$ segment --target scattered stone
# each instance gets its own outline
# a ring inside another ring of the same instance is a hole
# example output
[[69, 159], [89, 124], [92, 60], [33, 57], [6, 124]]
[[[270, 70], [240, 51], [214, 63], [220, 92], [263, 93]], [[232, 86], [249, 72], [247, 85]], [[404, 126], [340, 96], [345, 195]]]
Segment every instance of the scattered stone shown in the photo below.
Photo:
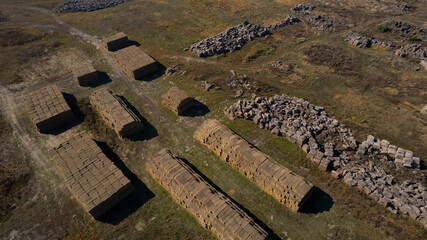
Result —
[[134, 189], [131, 183], [107, 156], [103, 152], [87, 133], [81, 133], [69, 139], [58, 146], [49, 150], [49, 156], [54, 161], [62, 176], [71, 191], [88, 212], [96, 219], [100, 217], [122, 199], [129, 195]]
[[206, 91], [208, 91], [212, 88], [216, 86], [214, 84], [207, 81], [201, 81], [202, 86], [204, 87]]
[[239, 89], [234, 97], [237, 98], [241, 97], [244, 93], [244, 91], [240, 89], [240, 91]]
[[427, 115], [427, 103], [422, 109], [420, 112], [422, 115]]
[[196, 217], [200, 224], [210, 230], [221, 239], [238, 239], [243, 236], [246, 239], [260, 240], [268, 238], [268, 233], [260, 226], [243, 210], [238, 206], [228, 197], [214, 187], [194, 170], [183, 161], [175, 156], [167, 149], [164, 149], [155, 154], [153, 158], [146, 163], [147, 169], [151, 176], [169, 192], [174, 200]]
[[389, 29], [393, 32], [407, 38], [407, 39], [414, 38], [415, 35], [416, 40], [423, 41], [427, 41], [427, 33], [425, 29], [416, 27], [405, 22], [390, 20], [383, 22], [387, 27]]
[[[419, 168], [420, 159], [413, 156], [413, 152], [391, 145], [387, 140], [379, 140], [370, 134], [365, 142], [358, 144], [350, 130], [333, 118], [329, 117], [322, 107], [315, 106], [300, 98], [277, 95], [273, 97], [260, 97], [253, 95], [251, 100], [240, 100], [224, 110], [229, 119], [242, 118], [251, 120], [261, 128], [269, 129], [273, 134], [285, 137], [290, 141], [302, 147], [309, 159], [323, 171], [331, 171], [331, 176], [337, 179], [343, 177], [343, 181], [350, 186], [354, 186], [381, 204], [404, 213], [419, 221], [427, 217], [427, 212], [425, 208], [427, 204], [427, 195], [423, 184], [407, 181], [398, 186], [392, 175], [387, 174], [385, 170], [374, 163], [379, 160], [390, 164], [408, 168]], [[414, 169], [412, 174], [422, 174], [419, 169]], [[219, 154], [223, 152], [218, 150]]]
[[306, 21], [311, 24], [316, 26], [316, 28], [320, 31], [324, 31], [330, 28], [334, 27], [338, 25], [344, 25], [347, 23], [343, 20], [336, 20], [323, 15], [318, 14], [312, 15], [308, 14], [305, 18]]
[[120, 137], [125, 138], [129, 137], [139, 132], [143, 129], [143, 124], [141, 120], [126, 104], [119, 96], [115, 95], [111, 89], [106, 88], [102, 88], [93, 92], [89, 97], [90, 102], [97, 110], [100, 114], [105, 120]]
[[180, 64], [173, 66], [166, 69], [165, 74], [167, 76], [173, 75], [174, 74], [180, 70], [181, 68], [181, 64]]
[[309, 14], [305, 12], [307, 11], [311, 11], [315, 10], [316, 6], [311, 4], [298, 4], [296, 5], [295, 5], [291, 7], [291, 11], [301, 14]]
[[130, 0], [69, 0], [64, 3], [53, 10], [54, 12], [61, 13], [82, 12], [89, 12], [101, 9], [103, 9], [115, 6], [126, 2]]
[[417, 44], [409, 44], [405, 45], [396, 50], [395, 54], [402, 58], [406, 57], [410, 57], [416, 59], [423, 60], [421, 61], [426, 61], [427, 59], [427, 48]]
[[390, 14], [403, 14], [408, 12], [414, 8], [412, 6], [405, 3], [402, 3], [402, 4], [395, 6], [394, 6], [389, 9], [385, 11], [385, 13]]
[[286, 18], [276, 23], [272, 24], [264, 24], [263, 26], [269, 29], [275, 29], [290, 25], [292, 25], [301, 22], [297, 17], [291, 15], [287, 15]]
[[234, 168], [253, 181], [263, 190], [291, 209], [297, 211], [311, 195], [313, 188], [312, 184], [307, 181], [302, 177], [294, 173], [282, 165], [271, 159], [271, 158], [255, 148], [216, 119], [211, 119], [206, 121], [198, 128], [194, 134], [194, 138], [204, 144]]
[[75, 120], [71, 109], [67, 103], [60, 89], [55, 85], [51, 85], [46, 87], [39, 89], [29, 93], [25, 98], [28, 113], [32, 121], [40, 132], [47, 132], [60, 126], [64, 125], [70, 121]]
[[350, 31], [344, 35], [345, 39], [344, 41], [346, 41], [355, 46], [362, 48], [369, 48], [373, 45], [381, 46], [390, 49], [393, 47], [391, 42], [383, 42], [370, 37], [368, 37], [360, 33], [358, 33]]
[[163, 95], [162, 96], [162, 103], [171, 110], [178, 115], [182, 115], [188, 110], [192, 107], [194, 106], [195, 100], [186, 93], [178, 88], [179, 87], [171, 87], [168, 92]]

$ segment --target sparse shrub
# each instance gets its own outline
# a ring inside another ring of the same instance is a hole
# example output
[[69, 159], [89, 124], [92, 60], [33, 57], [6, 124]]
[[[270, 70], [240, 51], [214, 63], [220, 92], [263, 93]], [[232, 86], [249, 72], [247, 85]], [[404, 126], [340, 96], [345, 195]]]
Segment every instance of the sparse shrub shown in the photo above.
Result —
[[379, 24], [378, 26], [377, 24], [376, 30], [379, 32], [385, 32], [389, 31], [389, 27], [388, 29], [387, 25], [383, 24]]
[[420, 41], [420, 39], [418, 39], [418, 35], [419, 31], [415, 31], [415, 33], [411, 36], [409, 40], [412, 41]]
[[246, 19], [243, 23], [244, 26], [248, 25], [249, 23]]

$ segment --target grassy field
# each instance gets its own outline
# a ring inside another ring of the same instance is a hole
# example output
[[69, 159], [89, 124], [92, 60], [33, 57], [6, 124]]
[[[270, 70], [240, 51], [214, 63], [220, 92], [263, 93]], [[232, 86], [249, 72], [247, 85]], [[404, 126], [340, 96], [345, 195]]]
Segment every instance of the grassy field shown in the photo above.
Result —
[[[407, 216], [393, 214], [357, 190], [331, 178], [328, 173], [321, 172], [306, 158], [300, 148], [283, 138], [277, 137], [247, 121], [242, 120], [230, 121], [223, 115], [223, 109], [236, 101], [235, 91], [227, 86], [232, 70], [245, 75], [261, 90], [257, 94], [269, 96], [283, 93], [304, 98], [312, 103], [323, 107], [352, 129], [360, 142], [369, 134], [387, 139], [396, 145], [412, 150], [425, 161], [427, 157], [427, 122], [418, 112], [427, 101], [426, 71], [412, 71], [417, 64], [394, 56], [393, 52], [382, 49], [360, 49], [344, 43], [342, 36], [349, 28], [364, 30], [379, 38], [390, 39], [396, 43], [406, 41], [392, 34], [375, 32], [375, 26], [385, 17], [379, 13], [395, 0], [372, 4], [367, 1], [314, 1], [320, 11], [350, 22], [346, 28], [317, 33], [312, 26], [302, 23], [277, 30], [269, 37], [250, 42], [239, 51], [198, 61], [195, 55], [183, 50], [196, 42], [246, 20], [257, 23], [272, 23], [285, 17], [297, 1], [251, 1], [134, 0], [116, 7], [88, 13], [57, 14], [66, 22], [100, 38], [121, 30], [165, 67], [180, 64], [180, 70], [172, 76], [159, 76], [150, 81], [133, 81], [137, 89], [131, 89], [122, 78], [112, 76], [113, 71], [98, 49], [63, 32], [36, 28], [27, 23], [36, 22], [46, 24], [52, 20], [28, 10], [1, 7], [0, 12], [9, 15], [10, 21], [1, 23], [0, 35], [2, 39], [11, 39], [12, 46], [5, 41], [1, 41], [0, 56], [8, 56], [12, 61], [3, 60], [1, 84], [12, 90], [16, 84], [28, 83], [29, 79], [13, 80], [18, 69], [44, 65], [50, 60], [60, 61], [73, 53], [93, 60], [97, 68], [111, 77], [111, 81], [106, 84], [136, 108], [149, 126], [139, 141], [120, 140], [89, 105], [86, 97], [95, 89], [76, 87], [66, 72], [60, 72], [56, 81], [53, 72], [33, 78], [31, 88], [46, 83], [46, 78], [64, 87], [67, 92], [75, 96], [80, 115], [80, 124], [66, 132], [55, 136], [37, 134], [25, 113], [23, 103], [17, 103], [16, 116], [18, 124], [35, 146], [41, 146], [39, 155], [23, 152], [33, 161], [21, 161], [19, 156], [12, 160], [21, 167], [22, 178], [10, 177], [19, 187], [10, 194], [12, 201], [22, 189], [30, 189], [0, 221], [0, 236], [6, 236], [77, 239], [154, 239], [215, 239], [210, 232], [200, 226], [194, 217], [174, 202], [168, 193], [149, 176], [145, 169], [145, 162], [157, 151], [165, 147], [189, 162], [214, 184], [246, 210], [274, 236], [284, 239], [422, 239], [427, 237], [427, 231]], [[138, 190], [122, 202], [100, 221], [93, 221], [67, 190], [53, 164], [47, 157], [47, 149], [69, 135], [81, 131], [88, 131], [104, 148], [109, 157], [123, 168]], [[217, 118], [268, 155], [310, 181], [319, 189], [304, 212], [295, 213], [280, 204], [210, 151], [191, 137], [201, 120]], [[178, 117], [161, 105], [159, 97], [172, 86], [179, 86], [210, 109], [206, 115], [195, 117]], [[51, 9], [61, 1], [17, 1], [1, 0], [1, 4], [29, 5]], [[413, 14], [395, 17], [421, 26], [425, 7], [420, 3], [413, 3], [419, 8]], [[218, 88], [206, 92], [200, 82], [205, 80], [214, 83]], [[143, 105], [143, 98], [134, 91], [140, 91], [154, 101], [152, 106]], [[4, 127], [15, 118], [5, 112]], [[274, 69], [271, 64], [281, 60], [284, 67]], [[16, 99], [25, 94], [28, 88], [14, 94]], [[245, 90], [244, 98], [249, 98], [253, 91]], [[34, 49], [43, 49], [48, 51], [33, 53]], [[150, 111], [156, 106], [160, 112]], [[12, 39], [19, 39], [19, 45]]]

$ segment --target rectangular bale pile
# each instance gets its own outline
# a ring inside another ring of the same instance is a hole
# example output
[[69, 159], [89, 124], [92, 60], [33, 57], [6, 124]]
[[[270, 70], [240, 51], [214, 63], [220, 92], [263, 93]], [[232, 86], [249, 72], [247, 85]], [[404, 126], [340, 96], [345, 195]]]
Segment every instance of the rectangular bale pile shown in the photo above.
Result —
[[80, 63], [76, 63], [72, 68], [73, 74], [77, 81], [80, 86], [85, 86], [94, 84], [98, 82], [98, 71], [94, 68], [90, 62], [84, 62]]
[[184, 162], [180, 159], [176, 158], [169, 150], [164, 149], [154, 155], [152, 159], [147, 161], [147, 169], [154, 179], [160, 183], [172, 196], [174, 200], [196, 217], [197, 220], [205, 227], [210, 230], [221, 239], [266, 239], [269, 234], [256, 223], [241, 209], [226, 196], [219, 192]]
[[162, 100], [163, 105], [164, 105], [178, 115], [182, 115], [183, 114], [189, 109], [194, 106], [195, 101], [194, 98], [190, 97], [187, 93], [181, 90], [176, 87], [171, 87], [168, 92], [161, 96]]
[[275, 161], [254, 147], [217, 120], [211, 119], [204, 122], [195, 132], [194, 137], [213, 151], [224, 160], [230, 164], [234, 168], [253, 181], [262, 189], [283, 204], [297, 212], [311, 194], [313, 190], [313, 185], [306, 180]]
[[140, 79], [156, 71], [157, 69], [157, 62], [151, 57], [144, 52], [136, 46], [132, 45], [132, 46], [127, 47], [114, 52], [114, 55], [118, 63], [127, 74], [135, 79]]
[[115, 51], [126, 47], [129, 45], [129, 41], [127, 36], [125, 33], [121, 32], [120, 32], [116, 34], [105, 38], [103, 40], [104, 45], [108, 51]]
[[64, 125], [68, 122], [74, 119], [74, 117], [71, 109], [67, 103], [60, 89], [55, 85], [51, 85], [46, 87], [39, 89], [29, 93], [25, 98], [25, 100], [28, 112], [31, 119], [37, 128], [41, 132], [46, 132], [58, 127]]
[[121, 98], [113, 93], [111, 89], [106, 88], [102, 88], [95, 91], [91, 94], [89, 98], [91, 103], [115, 131], [120, 137], [124, 138], [129, 137], [139, 132], [143, 129], [143, 124], [140, 118], [125, 104]]
[[95, 219], [99, 217], [132, 192], [133, 188], [132, 184], [114, 164], [102, 151], [95, 142], [87, 133], [82, 133], [69, 139], [58, 146], [49, 150], [49, 156], [54, 162], [65, 180], [65, 182], [71, 191], [83, 205], [84, 207]]

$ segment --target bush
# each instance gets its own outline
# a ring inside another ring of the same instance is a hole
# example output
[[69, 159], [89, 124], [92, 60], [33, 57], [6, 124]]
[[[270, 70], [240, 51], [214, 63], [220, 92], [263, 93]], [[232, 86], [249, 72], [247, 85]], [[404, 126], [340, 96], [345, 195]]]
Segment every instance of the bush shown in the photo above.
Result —
[[389, 31], [389, 28], [384, 24], [378, 24], [376, 28], [378, 32], [385, 32]]
[[244, 26], [248, 25], [249, 23], [246, 19], [243, 23]]

